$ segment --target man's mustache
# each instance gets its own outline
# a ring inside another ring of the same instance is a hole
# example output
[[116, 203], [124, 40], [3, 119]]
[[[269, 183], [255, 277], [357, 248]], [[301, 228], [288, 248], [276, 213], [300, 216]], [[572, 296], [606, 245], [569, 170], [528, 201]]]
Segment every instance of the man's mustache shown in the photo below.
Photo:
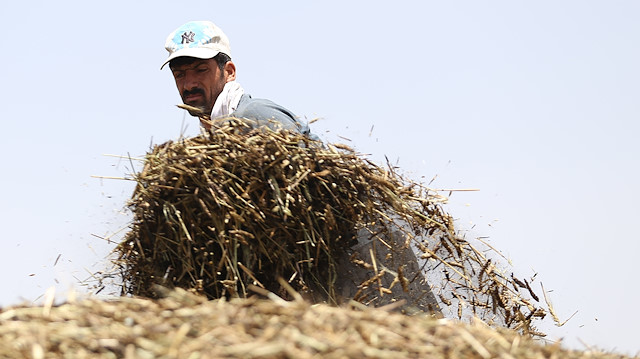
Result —
[[199, 94], [203, 96], [204, 96], [204, 90], [199, 88], [195, 88], [191, 90], [184, 90], [182, 96], [184, 98], [188, 96], [193, 95]]

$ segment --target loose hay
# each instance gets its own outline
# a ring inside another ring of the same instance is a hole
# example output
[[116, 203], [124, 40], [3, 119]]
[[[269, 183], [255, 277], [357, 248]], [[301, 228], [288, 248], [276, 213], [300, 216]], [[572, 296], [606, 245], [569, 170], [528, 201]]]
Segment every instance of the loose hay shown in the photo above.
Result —
[[[369, 271], [368, 278], [358, 285], [357, 300], [367, 303], [373, 296], [391, 296], [393, 286], [405, 288], [408, 283], [427, 276], [444, 312], [462, 319], [476, 316], [491, 324], [516, 329], [528, 334], [538, 334], [532, 322], [545, 316], [546, 311], [535, 303], [539, 301], [529, 282], [503, 273], [494, 258], [477, 249], [454, 229], [452, 218], [440, 208], [441, 197], [423, 186], [404, 179], [391, 168], [380, 168], [344, 145], [322, 145], [296, 133], [249, 129], [241, 123], [232, 121], [198, 136], [156, 146], [147, 156], [144, 168], [135, 178], [138, 183], [130, 203], [134, 216], [133, 228], [117, 248], [123, 279], [123, 293], [155, 297], [154, 284], [185, 288], [212, 298], [248, 297], [250, 284], [287, 296], [277, 278], [285, 278], [296, 291], [330, 303], [346, 302], [336, 291], [335, 284], [342, 273], [335, 263], [359, 241], [375, 242], [389, 251], [388, 256], [404, 248], [412, 248], [420, 255], [422, 267], [410, 273], [398, 268], [381, 267], [374, 254], [363, 258], [353, 255], [350, 264]], [[382, 281], [380, 277], [392, 274], [394, 281]]]
[[254, 298], [219, 299], [210, 301], [179, 289], [158, 300], [122, 297], [109, 301], [93, 299], [56, 306], [10, 308], [0, 312], [0, 358], [75, 358], [297, 358], [449, 358], [569, 358], [627, 358], [626, 356], [592, 351], [586, 352], [565, 350], [558, 345], [546, 346], [509, 330], [495, 330], [483, 324], [466, 325], [447, 320], [437, 320], [427, 317], [412, 317], [370, 308], [360, 309], [322, 305], [311, 305], [304, 301], [267, 300]]

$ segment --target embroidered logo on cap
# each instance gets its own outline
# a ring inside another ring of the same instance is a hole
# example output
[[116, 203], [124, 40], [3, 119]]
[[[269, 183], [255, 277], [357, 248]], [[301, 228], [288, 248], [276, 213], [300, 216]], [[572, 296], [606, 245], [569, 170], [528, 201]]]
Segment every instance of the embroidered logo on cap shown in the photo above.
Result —
[[184, 32], [182, 35], [182, 40], [181, 44], [183, 44], [192, 42], [196, 41], [194, 39], [195, 33], [194, 33], [191, 31], [187, 32]]

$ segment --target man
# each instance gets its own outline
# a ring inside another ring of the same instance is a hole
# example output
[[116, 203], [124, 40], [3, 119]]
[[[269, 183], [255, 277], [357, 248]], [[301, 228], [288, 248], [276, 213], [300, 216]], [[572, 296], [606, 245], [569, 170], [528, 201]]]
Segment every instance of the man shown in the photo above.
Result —
[[[236, 81], [236, 66], [231, 60], [229, 40], [219, 27], [209, 21], [191, 21], [179, 27], [168, 36], [165, 46], [170, 55], [161, 67], [161, 69], [168, 63], [173, 75], [179, 92], [185, 104], [198, 109], [200, 111], [190, 110], [192, 116], [207, 116], [212, 119], [228, 117], [233, 117], [245, 120], [254, 127], [266, 126], [275, 129], [285, 129], [302, 133], [316, 140], [316, 135], [310, 134], [308, 126], [299, 121], [294, 114], [283, 107], [264, 99], [255, 99], [245, 92]], [[211, 126], [206, 122], [202, 123], [206, 127]]]
[[[299, 132], [317, 140], [315, 135], [309, 133], [309, 127], [303, 124], [288, 110], [268, 100], [251, 98], [236, 81], [236, 66], [231, 60], [231, 53], [228, 39], [221, 29], [209, 21], [193, 21], [183, 25], [169, 35], [165, 46], [170, 55], [161, 68], [168, 64], [173, 74], [178, 89], [184, 103], [198, 110], [189, 112], [195, 116], [206, 115], [213, 119], [231, 116], [247, 120], [255, 127], [266, 126], [276, 129], [281, 128]], [[427, 283], [425, 278], [412, 281], [408, 288], [398, 285], [392, 290], [392, 294], [381, 298], [373, 287], [363, 291], [360, 284], [367, 280], [372, 271], [354, 264], [350, 258], [370, 261], [374, 252], [378, 263], [388, 268], [405, 268], [410, 273], [420, 273], [418, 262], [411, 248], [401, 248], [399, 243], [394, 253], [382, 246], [378, 249], [373, 246], [376, 241], [368, 239], [371, 235], [363, 232], [358, 235], [358, 244], [343, 253], [335, 253], [339, 276], [335, 284], [338, 294], [347, 301], [357, 294], [364, 295], [374, 305], [388, 305], [394, 300], [404, 299], [406, 303], [404, 310], [419, 310], [431, 312], [439, 312], [438, 304]], [[396, 277], [390, 274], [380, 278], [378, 282], [390, 287]], [[405, 242], [400, 235], [395, 233], [385, 241], [392, 244]], [[317, 301], [325, 300], [323, 292], [318, 289], [317, 296], [310, 294]]]

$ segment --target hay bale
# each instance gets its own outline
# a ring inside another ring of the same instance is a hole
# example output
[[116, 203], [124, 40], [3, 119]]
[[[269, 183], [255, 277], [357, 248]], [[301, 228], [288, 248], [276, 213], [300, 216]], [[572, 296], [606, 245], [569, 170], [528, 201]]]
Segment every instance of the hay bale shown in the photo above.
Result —
[[[533, 302], [539, 300], [528, 284], [501, 272], [495, 262], [456, 232], [451, 218], [441, 207], [442, 198], [422, 185], [405, 180], [389, 168], [378, 167], [344, 145], [322, 145], [296, 133], [252, 129], [232, 120], [199, 136], [158, 145], [147, 155], [144, 169], [136, 175], [137, 185], [129, 205], [135, 217], [132, 228], [116, 249], [123, 280], [123, 293], [156, 298], [155, 285], [185, 288], [212, 298], [248, 297], [251, 285], [287, 297], [287, 292], [277, 279], [284, 278], [290, 286], [313, 301], [337, 304], [354, 299], [367, 304], [383, 305], [407, 298], [421, 310], [443, 309], [459, 318], [477, 316], [489, 323], [536, 334], [533, 321], [545, 316], [546, 311]], [[438, 298], [431, 293], [430, 284]]]
[[26, 307], [10, 308], [0, 311], [0, 357], [7, 358], [234, 358], [511, 358], [592, 358], [597, 359], [628, 358], [623, 355], [590, 351], [585, 352], [565, 350], [559, 345], [545, 345], [509, 330], [494, 330], [479, 322], [467, 325], [448, 320], [437, 320], [427, 317], [410, 317], [378, 309], [313, 305], [301, 300], [287, 302], [276, 297], [271, 300], [252, 298], [219, 299], [210, 301], [182, 290], [176, 290], [157, 300], [123, 297], [108, 301], [93, 299], [71, 302], [56, 306]]

